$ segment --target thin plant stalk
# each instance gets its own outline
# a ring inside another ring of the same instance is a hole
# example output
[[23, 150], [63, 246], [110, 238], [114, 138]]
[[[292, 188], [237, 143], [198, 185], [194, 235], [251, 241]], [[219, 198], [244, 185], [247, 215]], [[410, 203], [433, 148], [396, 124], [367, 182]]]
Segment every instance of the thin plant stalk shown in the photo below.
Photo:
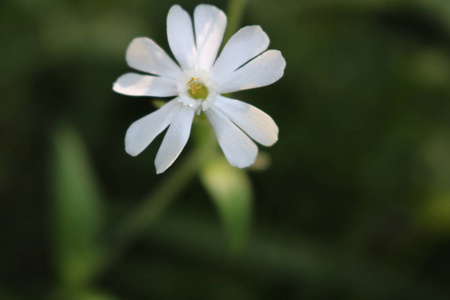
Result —
[[[173, 170], [167, 176], [159, 185], [122, 219], [113, 235], [113, 241], [111, 257], [105, 261], [105, 267], [125, 250], [130, 243], [162, 216], [171, 203], [176, 199], [178, 195], [189, 182], [198, 172], [199, 168], [210, 153], [214, 153], [217, 145], [211, 130], [202, 132], [207, 136], [202, 138], [203, 142], [197, 144], [190, 154], [184, 158], [182, 162], [175, 165]], [[247, 0], [230, 0], [227, 8], [228, 24], [224, 37], [224, 43], [227, 41], [240, 25]]]

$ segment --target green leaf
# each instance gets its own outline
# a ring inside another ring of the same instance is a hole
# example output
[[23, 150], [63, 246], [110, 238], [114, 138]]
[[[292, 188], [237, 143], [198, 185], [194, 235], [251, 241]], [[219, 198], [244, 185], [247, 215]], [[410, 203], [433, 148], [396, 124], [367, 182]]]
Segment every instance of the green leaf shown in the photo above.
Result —
[[253, 194], [251, 184], [248, 176], [246, 172], [240, 169], [232, 167], [224, 158], [217, 158], [206, 163], [200, 172], [201, 181], [212, 198], [219, 212], [224, 229], [228, 239], [230, 249], [233, 254], [237, 254], [242, 252], [247, 243], [251, 219], [251, 211]]
[[51, 171], [50, 184], [52, 195], [52, 222], [51, 227], [57, 270], [62, 286], [71, 289], [80, 289], [86, 287], [102, 262], [104, 255], [102, 246], [99, 237], [103, 224], [103, 198], [96, 181], [94, 173], [89, 162], [85, 146], [78, 132], [68, 124], [60, 124], [52, 134], [53, 153], [51, 163]]

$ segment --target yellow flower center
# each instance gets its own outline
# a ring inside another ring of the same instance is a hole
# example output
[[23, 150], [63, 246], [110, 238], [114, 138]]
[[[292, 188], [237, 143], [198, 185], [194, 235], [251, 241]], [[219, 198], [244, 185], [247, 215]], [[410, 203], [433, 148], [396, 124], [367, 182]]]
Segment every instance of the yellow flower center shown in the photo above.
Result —
[[199, 78], [190, 77], [192, 78], [186, 83], [189, 95], [194, 99], [206, 99], [208, 95], [208, 90], [204, 84], [201, 82], [197, 80], [201, 79]]

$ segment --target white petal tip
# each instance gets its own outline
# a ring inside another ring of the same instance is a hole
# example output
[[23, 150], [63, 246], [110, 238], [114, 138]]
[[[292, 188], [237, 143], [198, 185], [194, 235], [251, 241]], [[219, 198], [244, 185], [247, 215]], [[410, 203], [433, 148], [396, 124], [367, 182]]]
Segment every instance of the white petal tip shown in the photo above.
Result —
[[123, 86], [120, 83], [118, 79], [113, 85], [113, 91], [119, 94], [128, 96], [132, 96], [132, 97], [136, 96], [136, 95], [126, 92]]
[[133, 150], [127, 147], [125, 147], [125, 152], [129, 155], [133, 157], [135, 157], [141, 153], [139, 152], [133, 151]]
[[171, 165], [170, 163], [170, 165], [163, 167], [165, 166], [157, 166], [156, 164], [156, 160], [155, 162], [156, 174], [161, 174], [165, 172]]
[[278, 142], [279, 138], [279, 131], [277, 126], [276, 128], [276, 133], [274, 134], [272, 139], [267, 142], [267, 144], [264, 144], [260, 143], [264, 146], [268, 147], [272, 146], [276, 143]]
[[183, 8], [179, 5], [173, 5], [170, 9], [168, 15], [169, 15], [175, 11], [176, 10], [182, 10], [183, 12]]
[[195, 9], [195, 11], [202, 9], [210, 9], [224, 15], [225, 17], [225, 13], [222, 10], [217, 7], [213, 5], [207, 4], [199, 4]]
[[113, 91], [117, 92], [117, 82], [118, 81], [114, 82], [112, 87]]
[[241, 30], [252, 30], [253, 32], [252, 34], [254, 35], [261, 34], [262, 39], [267, 43], [267, 45], [269, 44], [270, 40], [267, 34], [262, 28], [260, 25], [247, 25], [249, 26], [242, 27]]
[[270, 51], [275, 51], [277, 56], [278, 56], [280, 61], [279, 62], [279, 69], [277, 73], [277, 78], [274, 82], [278, 81], [278, 80], [284, 76], [284, 72], [286, 67], [286, 61], [281, 52], [282, 51], [276, 50], [272, 50]]
[[278, 140], [278, 137], [272, 141], [268, 142], [269, 143], [262, 144], [263, 146], [270, 147], [274, 145]]
[[249, 167], [253, 165], [255, 163], [256, 159], [256, 156], [249, 164], [249, 162], [242, 164], [238, 164], [234, 165], [230, 163], [230, 165], [233, 165], [231, 166], [236, 167], [240, 169], [244, 169]]

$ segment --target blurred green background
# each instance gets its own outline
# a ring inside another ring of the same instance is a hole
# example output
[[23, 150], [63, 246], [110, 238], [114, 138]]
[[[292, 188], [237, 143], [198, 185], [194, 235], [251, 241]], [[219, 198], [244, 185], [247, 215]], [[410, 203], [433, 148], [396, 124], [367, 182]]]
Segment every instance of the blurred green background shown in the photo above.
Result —
[[[165, 31], [165, 18], [171, 5], [179, 4], [192, 13], [198, 1], [114, 0], [4, 0], [0, 2], [0, 93], [1, 99], [0, 200], [0, 299], [9, 299], [219, 299], [364, 299], [450, 299], [450, 1], [442, 0], [250, 0], [241, 25], [260, 24], [271, 39], [271, 48], [281, 50], [287, 62], [285, 77], [271, 86], [235, 94], [235, 98], [251, 103], [271, 115], [280, 128], [280, 141], [271, 148], [261, 149], [270, 164], [266, 170], [248, 170], [249, 187], [246, 174], [219, 165], [194, 178], [150, 229], [132, 239], [122, 252], [110, 245], [111, 233], [125, 215], [172, 173], [193, 147], [192, 139], [174, 166], [162, 175], [156, 176], [153, 162], [162, 137], [135, 159], [124, 153], [124, 132], [133, 121], [155, 110], [151, 98], [131, 98], [112, 92], [112, 83], [129, 69], [124, 61], [126, 47], [134, 37], [149, 36], [169, 52]], [[229, 200], [251, 199], [252, 226], [242, 254], [232, 254], [224, 230], [214, 200], [224, 195], [207, 188], [227, 172], [240, 179]], [[225, 11], [227, 1], [209, 1]]]

